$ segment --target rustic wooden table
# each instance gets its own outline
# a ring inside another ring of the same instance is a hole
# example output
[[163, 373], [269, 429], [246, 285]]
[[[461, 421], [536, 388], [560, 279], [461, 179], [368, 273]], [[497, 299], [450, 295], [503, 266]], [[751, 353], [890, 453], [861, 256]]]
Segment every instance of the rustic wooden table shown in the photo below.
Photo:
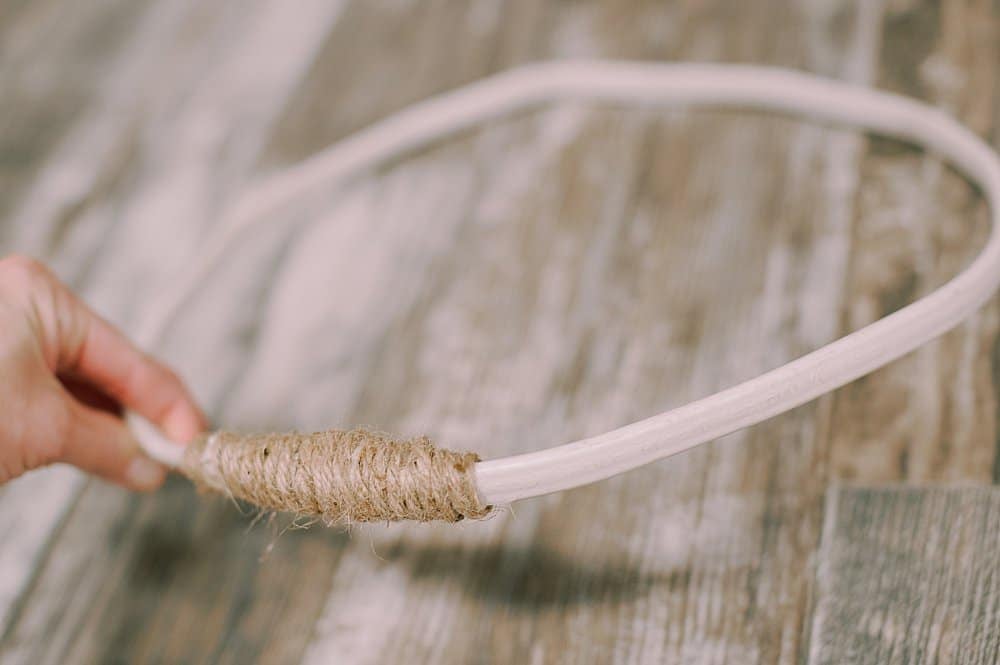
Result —
[[[199, 498], [181, 478], [154, 496], [138, 497], [59, 467], [35, 473], [0, 489], [0, 660], [4, 663], [693, 663], [996, 662], [1000, 655], [1000, 494], [988, 487], [997, 480], [998, 301], [961, 328], [874, 375], [761, 425], [608, 482], [520, 504], [483, 523], [300, 529], [286, 517], [258, 518], [225, 501]], [[495, 456], [552, 445], [639, 419], [779, 365], [924, 294], [959, 270], [986, 237], [985, 205], [968, 185], [933, 159], [903, 146], [787, 119], [732, 112], [655, 113], [566, 104], [494, 123], [311, 199], [244, 240], [155, 350], [179, 368], [219, 423], [245, 429], [371, 424]], [[0, 8], [0, 248], [39, 255], [111, 320], [134, 331], [151, 297], [181, 273], [225, 208], [254, 181], [415, 100], [519, 63], [570, 56], [773, 63], [895, 90], [935, 103], [1000, 145], [1000, 5], [995, 0], [698, 2], [374, 1], [243, 2], [5, 0]]]

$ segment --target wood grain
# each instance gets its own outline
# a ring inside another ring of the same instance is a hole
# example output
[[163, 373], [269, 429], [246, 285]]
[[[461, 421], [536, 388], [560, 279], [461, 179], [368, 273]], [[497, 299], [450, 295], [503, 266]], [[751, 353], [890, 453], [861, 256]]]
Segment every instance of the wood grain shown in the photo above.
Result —
[[948, 663], [982, 664], [1000, 661], [1000, 582], [996, 574], [996, 552], [1000, 542], [1000, 491], [993, 488], [882, 489], [848, 488], [831, 490], [819, 561], [817, 599], [809, 665], [840, 663]]
[[[837, 391], [831, 457], [836, 476], [868, 483], [904, 479], [914, 481], [990, 481], [994, 478], [997, 441], [997, 345], [998, 311], [995, 300], [963, 326], [879, 372]], [[858, 199], [845, 327], [854, 330], [895, 310], [943, 283], [969, 262], [983, 244], [988, 227], [985, 207], [977, 192], [932, 157], [886, 142], [874, 141], [860, 169], [864, 183]], [[983, 136], [997, 136], [1000, 107], [1000, 53], [998, 47], [1000, 20], [994, 3], [974, 2], [905, 3], [889, 8], [884, 21], [878, 85], [941, 105]]]
[[[850, 133], [774, 117], [714, 112], [656, 114], [566, 104], [496, 122], [310, 198], [245, 238], [155, 349], [187, 377], [218, 423], [244, 429], [374, 425], [494, 456], [562, 443], [673, 407], [778, 365], [898, 307], [951, 275], [978, 246], [985, 222], [976, 194], [927, 158]], [[136, 497], [63, 470], [28, 476], [0, 494], [0, 661], [6, 663], [189, 662], [589, 662], [798, 663], [820, 642], [810, 620], [825, 493], [831, 478], [991, 481], [996, 455], [995, 348], [998, 311], [994, 303], [962, 330], [871, 378], [744, 432], [605, 483], [524, 503], [480, 525], [368, 527], [345, 533], [244, 513], [229, 502], [202, 500], [179, 478], [153, 497]], [[0, 140], [31, 157], [2, 174], [0, 244], [42, 256], [114, 322], [134, 331], [151, 297], [188, 262], [228, 206], [262, 177], [417, 99], [526, 61], [570, 56], [777, 63], [863, 83], [874, 82], [943, 104], [985, 135], [996, 134], [996, 8], [984, 3], [924, 4], [863, 2], [666, 3], [632, 0], [568, 3], [357, 0], [303, 3], [160, 1], [124, 10], [111, 3], [69, 9], [104, 39], [34, 43], [45, 9], [13, 8], [0, 34], [17, 36], [19, 62], [45, 61], [54, 81], [29, 102], [22, 90]], [[59, 132], [22, 130], [36, 109], [65, 102], [80, 108], [53, 121]], [[31, 76], [3, 65], [0, 84], [30, 89]], [[93, 64], [70, 91], [59, 82], [76, 60]]]

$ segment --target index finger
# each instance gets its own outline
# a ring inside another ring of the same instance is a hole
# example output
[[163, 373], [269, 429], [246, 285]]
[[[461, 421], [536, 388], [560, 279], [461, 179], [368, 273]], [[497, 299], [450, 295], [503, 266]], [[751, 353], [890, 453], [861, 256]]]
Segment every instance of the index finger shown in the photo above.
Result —
[[73, 322], [78, 328], [79, 347], [64, 356], [70, 358], [70, 365], [65, 369], [89, 381], [127, 408], [136, 412], [155, 424], [171, 439], [185, 443], [192, 439], [204, 429], [205, 420], [194, 399], [184, 384], [174, 372], [137, 348], [117, 329], [68, 293]]

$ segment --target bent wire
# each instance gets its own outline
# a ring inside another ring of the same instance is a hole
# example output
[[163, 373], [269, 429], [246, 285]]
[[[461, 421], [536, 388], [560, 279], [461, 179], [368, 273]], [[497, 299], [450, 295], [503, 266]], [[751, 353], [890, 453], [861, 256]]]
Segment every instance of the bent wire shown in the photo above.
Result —
[[[238, 201], [173, 288], [163, 294], [139, 335], [140, 342], [152, 346], [241, 234], [287, 204], [320, 187], [330, 187], [384, 162], [499, 116], [545, 103], [573, 100], [641, 107], [732, 107], [780, 112], [855, 128], [916, 144], [945, 158], [981, 190], [990, 208], [991, 231], [983, 251], [958, 275], [933, 292], [894, 313], [780, 367], [712, 395], [608, 432], [533, 452], [477, 462], [471, 474], [482, 504], [499, 505], [592, 483], [678, 453], [792, 409], [887, 364], [959, 324], [993, 295], [1000, 281], [1000, 161], [989, 146], [942, 111], [901, 96], [789, 70], [747, 65], [679, 64], [573, 61], [531, 65], [504, 72], [418, 103], [381, 120], [262, 183]], [[155, 428], [133, 415], [129, 418], [141, 443], [152, 457], [173, 467], [181, 464], [182, 448], [164, 439]]]

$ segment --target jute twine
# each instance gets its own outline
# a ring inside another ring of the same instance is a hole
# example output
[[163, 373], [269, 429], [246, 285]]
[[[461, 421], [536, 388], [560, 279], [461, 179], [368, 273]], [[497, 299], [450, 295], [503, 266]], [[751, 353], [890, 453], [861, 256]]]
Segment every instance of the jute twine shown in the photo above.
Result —
[[477, 454], [439, 449], [428, 438], [399, 439], [363, 428], [346, 431], [337, 430], [308, 434], [265, 434], [245, 435], [222, 431], [203, 436], [188, 446], [181, 469], [201, 490], [212, 491], [247, 501], [265, 509], [319, 517], [330, 523], [345, 523], [407, 520], [456, 522], [465, 518], [483, 518], [491, 509], [479, 500], [472, 473]]

